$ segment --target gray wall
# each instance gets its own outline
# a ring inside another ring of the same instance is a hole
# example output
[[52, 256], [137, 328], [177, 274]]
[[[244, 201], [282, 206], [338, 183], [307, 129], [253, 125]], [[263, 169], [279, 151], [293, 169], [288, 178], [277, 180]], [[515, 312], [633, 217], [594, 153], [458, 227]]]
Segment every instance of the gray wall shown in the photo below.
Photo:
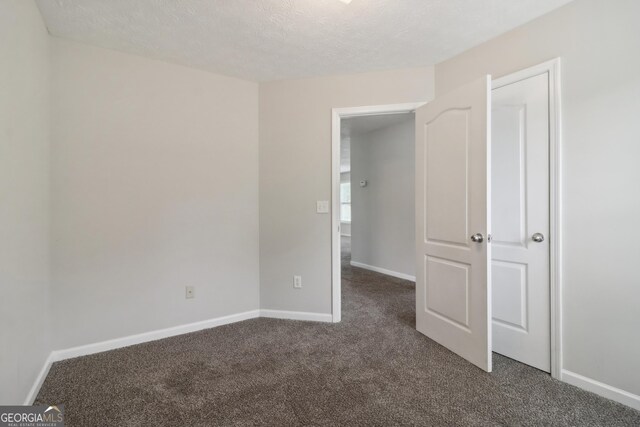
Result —
[[[415, 277], [415, 125], [413, 115], [407, 115], [406, 121], [364, 134], [351, 135], [352, 205], [352, 261], [406, 275]], [[364, 188], [359, 186], [360, 180], [368, 180], [368, 185]]]
[[49, 285], [49, 36], [34, 2], [19, 0], [2, 0], [0, 6], [0, 404], [22, 404], [49, 353], [49, 309], [48, 305]]
[[636, 0], [579, 0], [436, 66], [436, 93], [442, 94], [485, 73], [490, 73], [497, 77], [557, 57], [562, 57], [563, 134], [562, 161], [563, 257], [564, 368], [581, 375], [640, 395], [640, 308], [640, 271], [637, 267], [640, 256], [640, 228], [637, 223], [640, 216], [640, 121], [638, 117], [640, 110], [640, 3]]
[[[331, 219], [329, 214], [315, 214], [315, 200], [331, 200], [331, 108], [427, 101], [433, 96], [433, 67], [266, 83], [260, 85], [260, 274], [261, 308], [270, 309], [322, 313], [331, 313]], [[292, 277], [295, 273], [303, 276], [303, 289], [292, 289]]]
[[[258, 255], [258, 85], [197, 70], [53, 38], [52, 111], [52, 213], [55, 350], [203, 320], [259, 308]], [[195, 299], [185, 300], [185, 285], [195, 286]]]

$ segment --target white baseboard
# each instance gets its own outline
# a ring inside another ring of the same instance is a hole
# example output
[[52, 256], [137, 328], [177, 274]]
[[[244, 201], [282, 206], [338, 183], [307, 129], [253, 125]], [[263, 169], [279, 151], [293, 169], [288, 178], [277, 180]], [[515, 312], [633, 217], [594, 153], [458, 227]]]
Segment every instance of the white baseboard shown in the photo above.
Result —
[[260, 313], [259, 309], [188, 324], [143, 333], [61, 350], [52, 351], [46, 361], [28, 394], [25, 400], [25, 405], [31, 405], [35, 399], [50, 369], [52, 363], [63, 360], [97, 353], [111, 350], [179, 335], [259, 317]]
[[29, 391], [24, 401], [24, 405], [32, 405], [37, 395], [49, 372], [51, 366], [53, 362], [53, 356], [51, 352], [45, 361], [43, 366], [38, 375], [33, 385]]
[[640, 396], [631, 393], [606, 384], [570, 371], [562, 369], [561, 380], [570, 384], [623, 404], [640, 411]]
[[369, 265], [354, 261], [349, 262], [352, 266], [369, 270], [383, 274], [398, 278], [415, 282], [416, 278], [413, 276], [403, 273], [397, 272], [379, 267]]
[[187, 324], [114, 339], [90, 344], [52, 352], [54, 362], [71, 358], [83, 356], [152, 341], [202, 330], [259, 317], [259, 309], [245, 312]]
[[317, 313], [307, 312], [285, 311], [278, 310], [260, 309], [260, 317], [280, 319], [297, 320], [307, 321], [326, 322], [333, 322], [332, 314]]

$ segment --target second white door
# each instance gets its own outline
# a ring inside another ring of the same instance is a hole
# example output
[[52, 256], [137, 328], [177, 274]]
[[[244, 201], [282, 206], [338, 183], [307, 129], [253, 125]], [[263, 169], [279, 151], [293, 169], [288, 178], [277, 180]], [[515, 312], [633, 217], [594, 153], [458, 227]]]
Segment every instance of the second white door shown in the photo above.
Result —
[[547, 72], [539, 75], [498, 87], [492, 91], [492, 140], [491, 169], [492, 249], [491, 275], [492, 279], [492, 311], [493, 351], [548, 372], [550, 371], [550, 299], [549, 274], [549, 85]]

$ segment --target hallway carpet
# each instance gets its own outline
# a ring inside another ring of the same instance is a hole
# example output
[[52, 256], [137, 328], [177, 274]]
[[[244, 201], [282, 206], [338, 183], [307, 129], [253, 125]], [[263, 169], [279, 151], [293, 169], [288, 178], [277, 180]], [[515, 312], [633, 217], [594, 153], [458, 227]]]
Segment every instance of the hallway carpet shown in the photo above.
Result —
[[494, 354], [494, 373], [487, 374], [415, 331], [414, 294], [413, 283], [350, 267], [348, 249], [343, 260], [343, 322], [336, 324], [267, 319], [256, 319], [121, 349], [55, 363], [37, 398], [37, 404], [65, 404], [66, 426], [119, 426], [142, 425], [166, 426], [257, 425], [286, 426], [383, 426], [406, 425], [439, 426], [545, 425], [552, 426], [640, 426], [640, 412], [552, 379], [549, 375], [501, 356]]

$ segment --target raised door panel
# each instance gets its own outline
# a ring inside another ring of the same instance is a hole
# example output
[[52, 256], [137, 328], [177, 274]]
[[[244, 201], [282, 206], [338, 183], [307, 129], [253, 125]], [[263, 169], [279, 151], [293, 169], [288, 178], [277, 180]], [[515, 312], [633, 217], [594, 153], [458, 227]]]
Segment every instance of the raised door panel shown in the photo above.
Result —
[[441, 113], [425, 126], [426, 137], [425, 142], [425, 191], [426, 233], [425, 240], [430, 243], [439, 243], [464, 246], [468, 246], [468, 188], [469, 122], [470, 111], [466, 109], [451, 109]]
[[432, 314], [450, 323], [454, 326], [467, 332], [469, 331], [469, 265], [433, 257], [426, 257], [426, 294], [425, 309]]
[[492, 265], [493, 297], [493, 321], [513, 329], [526, 332], [527, 328], [527, 309], [528, 305], [527, 272], [527, 265], [513, 262], [493, 261]]
[[522, 247], [526, 245], [526, 154], [525, 149], [526, 109], [525, 105], [500, 105], [492, 110], [492, 177], [493, 187], [491, 204], [492, 208], [492, 225], [493, 245], [509, 245]]

